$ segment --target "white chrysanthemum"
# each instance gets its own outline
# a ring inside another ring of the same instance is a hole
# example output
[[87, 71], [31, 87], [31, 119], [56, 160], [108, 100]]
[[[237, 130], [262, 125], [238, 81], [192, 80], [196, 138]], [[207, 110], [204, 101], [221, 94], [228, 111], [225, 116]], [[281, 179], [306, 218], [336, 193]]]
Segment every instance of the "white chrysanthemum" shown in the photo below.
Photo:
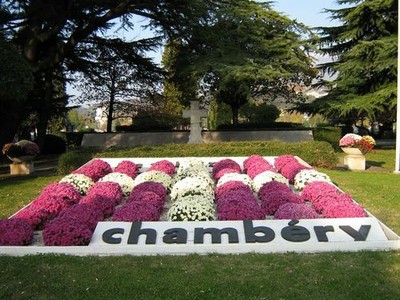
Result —
[[253, 184], [253, 182], [251, 178], [246, 174], [230, 173], [226, 173], [228, 174], [224, 174], [219, 180], [218, 179], [217, 186], [219, 186], [230, 181], [240, 181], [252, 188]]
[[171, 200], [174, 201], [180, 197], [184, 197], [188, 195], [203, 195], [204, 197], [214, 199], [214, 192], [213, 185], [208, 181], [206, 177], [200, 176], [196, 176], [194, 177], [187, 177], [179, 181], [174, 184], [171, 190]]
[[264, 171], [256, 176], [253, 180], [253, 190], [258, 193], [262, 186], [269, 182], [274, 181], [276, 181], [289, 185], [289, 182], [287, 178], [286, 178], [281, 174], [276, 172], [270, 171]]
[[168, 189], [168, 190], [171, 189], [173, 182], [172, 178], [167, 174], [163, 172], [154, 170], [150, 170], [152, 171], [147, 171], [140, 174], [135, 178], [135, 185], [137, 185], [144, 182], [151, 181], [161, 183], [164, 187]]
[[119, 184], [123, 192], [123, 195], [126, 196], [130, 195], [131, 192], [135, 185], [135, 181], [129, 176], [123, 173], [115, 172], [108, 174], [100, 179], [99, 181], [108, 182], [114, 182]]
[[80, 195], [85, 195], [90, 187], [94, 184], [94, 181], [89, 177], [85, 175], [81, 174], [69, 174], [61, 179], [60, 182], [66, 182], [71, 184], [82, 194]]
[[177, 201], [173, 203], [168, 211], [167, 215], [169, 221], [211, 221], [216, 219], [216, 212], [214, 206], [206, 201], [202, 201], [198, 199], [190, 198], [190, 200], [186, 199], [185, 201]]
[[301, 191], [308, 183], [316, 181], [320, 181], [331, 182], [331, 180], [327, 174], [319, 172], [315, 170], [304, 169], [306, 170], [302, 170], [295, 176], [294, 181], [294, 185], [296, 189], [296, 190]]
[[183, 160], [179, 162], [179, 165], [176, 176], [178, 180], [187, 177], [194, 176], [198, 174], [208, 174], [209, 176], [209, 170], [206, 164], [202, 161], [198, 159], [196, 159], [190, 158], [192, 159]]

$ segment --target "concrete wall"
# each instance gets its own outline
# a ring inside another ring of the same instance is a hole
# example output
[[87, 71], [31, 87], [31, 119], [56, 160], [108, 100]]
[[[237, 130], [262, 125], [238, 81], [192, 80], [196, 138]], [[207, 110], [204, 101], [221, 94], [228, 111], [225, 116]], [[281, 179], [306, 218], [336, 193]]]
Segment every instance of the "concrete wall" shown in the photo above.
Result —
[[[120, 147], [129, 147], [139, 145], [148, 145], [173, 144], [187, 143], [189, 139], [189, 132], [150, 132], [146, 133], [88, 133], [84, 135], [81, 145], [85, 147], [92, 146], [107, 148], [115, 146]], [[313, 140], [312, 134], [312, 130], [289, 130], [285, 131], [224, 131], [202, 132], [204, 143], [214, 143], [226, 141], [241, 141], [264, 140], [279, 140], [289, 142], [309, 141]]]

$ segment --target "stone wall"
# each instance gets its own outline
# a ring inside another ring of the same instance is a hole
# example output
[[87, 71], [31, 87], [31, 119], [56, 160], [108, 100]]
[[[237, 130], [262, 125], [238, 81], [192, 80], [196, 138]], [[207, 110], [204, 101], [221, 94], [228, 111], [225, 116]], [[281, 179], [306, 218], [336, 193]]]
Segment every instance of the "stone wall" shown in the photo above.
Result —
[[[189, 139], [189, 131], [185, 132], [166, 132], [120, 133], [85, 133], [81, 145], [84, 147], [93, 146], [107, 148], [115, 146], [122, 147], [129, 147], [139, 145], [154, 145], [187, 143]], [[203, 139], [205, 143], [213, 143], [229, 141], [240, 141], [263, 140], [279, 140], [287, 142], [313, 141], [312, 130], [287, 130], [285, 131], [224, 131], [202, 132]]]

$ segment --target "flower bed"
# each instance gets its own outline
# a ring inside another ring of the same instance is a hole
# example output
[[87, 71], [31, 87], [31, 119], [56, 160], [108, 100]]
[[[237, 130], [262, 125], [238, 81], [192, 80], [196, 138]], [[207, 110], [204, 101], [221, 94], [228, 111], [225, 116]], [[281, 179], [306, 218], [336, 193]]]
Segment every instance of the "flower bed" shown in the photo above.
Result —
[[[34, 233], [39, 236], [38, 244], [51, 245], [87, 245], [98, 221], [201, 221], [298, 219], [366, 217], [368, 213], [348, 195], [339, 190], [331, 181], [327, 175], [316, 171], [297, 158], [290, 155], [269, 158], [253, 155], [247, 158], [236, 159], [230, 158], [205, 158], [145, 160], [96, 159], [65, 177], [58, 183], [51, 184], [28, 206], [14, 215], [10, 219], [1, 221], [0, 232], [0, 245], [26, 245], [32, 243]], [[20, 235], [12, 235], [16, 228], [22, 228]]]

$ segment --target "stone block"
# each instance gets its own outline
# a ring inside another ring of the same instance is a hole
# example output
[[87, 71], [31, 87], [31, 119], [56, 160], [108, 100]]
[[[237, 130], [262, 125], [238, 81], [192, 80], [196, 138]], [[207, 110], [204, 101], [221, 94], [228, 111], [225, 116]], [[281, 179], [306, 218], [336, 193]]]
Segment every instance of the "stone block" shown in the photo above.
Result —
[[344, 160], [344, 165], [350, 170], [365, 170], [366, 168], [366, 160], [364, 155], [345, 155]]
[[34, 172], [34, 163], [32, 162], [30, 163], [16, 163], [10, 164], [10, 174], [13, 175], [28, 175]]

